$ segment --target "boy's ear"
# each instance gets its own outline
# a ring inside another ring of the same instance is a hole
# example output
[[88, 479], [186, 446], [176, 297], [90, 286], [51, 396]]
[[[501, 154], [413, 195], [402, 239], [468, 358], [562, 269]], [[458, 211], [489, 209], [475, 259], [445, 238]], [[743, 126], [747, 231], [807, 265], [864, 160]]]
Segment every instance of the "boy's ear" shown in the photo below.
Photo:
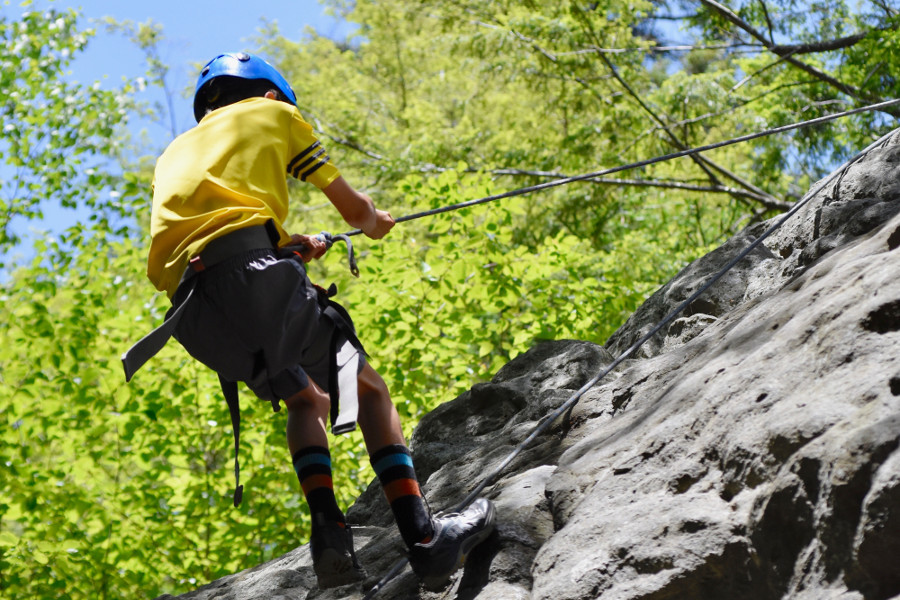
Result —
[[268, 99], [277, 100], [278, 98], [278, 93], [274, 90], [268, 90], [264, 95], [264, 97]]

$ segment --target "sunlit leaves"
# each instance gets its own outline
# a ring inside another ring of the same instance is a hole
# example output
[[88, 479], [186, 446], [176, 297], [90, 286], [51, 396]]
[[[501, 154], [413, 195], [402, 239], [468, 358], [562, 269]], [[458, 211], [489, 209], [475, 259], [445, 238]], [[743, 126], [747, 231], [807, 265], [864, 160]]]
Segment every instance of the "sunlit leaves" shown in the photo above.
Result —
[[117, 188], [118, 178], [103, 168], [121, 151], [120, 128], [126, 122], [129, 106], [127, 90], [113, 91], [101, 89], [99, 84], [86, 85], [68, 81], [65, 76], [70, 63], [84, 48], [93, 32], [80, 29], [77, 12], [49, 9], [44, 12], [26, 12], [14, 19], [12, 8], [5, 6], [0, 9], [0, 43], [5, 48], [0, 57], [0, 89], [4, 89], [4, 99], [0, 104], [0, 249], [6, 250], [17, 241], [10, 228], [10, 221], [18, 216], [27, 219], [41, 216], [47, 203], [64, 207], [87, 206], [97, 211], [96, 218], [127, 214], [128, 210], [120, 201], [123, 190]]
[[[212, 579], [286, 551], [305, 537], [298, 488], [283, 446], [283, 421], [245, 391], [242, 456], [247, 494], [241, 511], [231, 507], [231, 427], [215, 376], [172, 343], [130, 384], [125, 383], [118, 357], [128, 346], [161, 318], [167, 299], [150, 294], [143, 277], [144, 246], [115, 239], [105, 231], [94, 229], [69, 231], [64, 239], [46, 244], [32, 264], [15, 272], [0, 297], [0, 307], [8, 317], [0, 325], [4, 343], [0, 350], [0, 417], [5, 425], [0, 451], [4, 499], [0, 521], [3, 585], [18, 597], [155, 597], [163, 590], [191, 586], [190, 579]], [[71, 256], [63, 249], [73, 243], [79, 251]]]

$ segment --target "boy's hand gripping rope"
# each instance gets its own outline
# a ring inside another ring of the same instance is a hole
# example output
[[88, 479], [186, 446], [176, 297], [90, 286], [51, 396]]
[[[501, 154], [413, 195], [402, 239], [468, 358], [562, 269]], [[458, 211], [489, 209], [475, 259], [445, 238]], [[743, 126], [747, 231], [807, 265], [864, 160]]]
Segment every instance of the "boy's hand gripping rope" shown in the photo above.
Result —
[[[573, 409], [582, 396], [604, 378], [673, 320], [767, 238], [780, 228], [836, 177], [840, 178], [848, 168], [886, 140], [889, 134], [873, 143], [816, 185], [784, 215], [684, 301], [578, 390], [559, 407], [539, 421], [529, 436], [524, 440], [457, 505], [447, 512], [458, 512], [463, 510], [482, 493], [486, 487], [496, 482], [504, 470], [544, 431], [563, 414]], [[706, 150], [753, 139], [773, 133], [815, 124], [868, 110], [873, 110], [900, 103], [900, 99], [899, 99], [775, 129], [696, 149], [688, 150], [663, 157], [581, 176], [573, 177], [499, 195], [397, 219], [397, 222], [473, 205], [590, 178]], [[408, 559], [402, 557], [366, 594], [362, 600], [370, 600], [406, 567]], [[356, 231], [345, 235], [354, 235], [362, 232]]]
[[326, 244], [327, 249], [330, 249], [335, 241], [338, 240], [345, 242], [347, 247], [349, 268], [354, 277], [359, 277], [360, 275], [352, 243], [348, 235], [346, 234], [340, 234], [334, 235], [325, 231], [323, 231], [315, 236], [315, 237]]

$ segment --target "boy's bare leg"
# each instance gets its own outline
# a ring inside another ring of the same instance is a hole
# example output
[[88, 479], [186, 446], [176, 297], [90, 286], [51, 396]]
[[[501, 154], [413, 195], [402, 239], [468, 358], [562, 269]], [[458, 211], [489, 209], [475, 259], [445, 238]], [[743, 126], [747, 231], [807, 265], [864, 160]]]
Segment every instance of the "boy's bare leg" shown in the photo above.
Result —
[[311, 512], [312, 526], [310, 545], [314, 569], [320, 589], [324, 589], [360, 581], [365, 578], [365, 572], [360, 566], [355, 556], [351, 532], [346, 525], [344, 516], [337, 504], [333, 489], [331, 460], [326, 433], [326, 423], [330, 410], [330, 398], [311, 378], [308, 387], [285, 401], [288, 409], [287, 426], [287, 440], [293, 464]]
[[386, 385], [380, 375], [367, 363], [359, 375], [357, 381], [359, 400], [358, 423], [363, 433], [371, 463], [378, 477], [391, 508], [402, 537], [408, 547], [431, 539], [434, 533], [432, 518], [418, 483], [411, 455], [405, 443], [397, 411], [393, 404]]
[[[405, 443], [399, 416], [390, 396], [387, 386], [381, 376], [367, 363], [359, 375], [357, 380], [359, 401], [358, 423], [363, 434], [367, 449], [370, 453], [388, 445]], [[309, 446], [328, 446], [326, 431], [327, 423], [330, 413], [330, 397], [310, 378], [308, 387], [285, 401], [288, 410], [287, 427], [287, 440], [289, 449], [292, 455], [302, 448]]]
[[[406, 445], [399, 416], [390, 396], [387, 386], [381, 376], [367, 363], [358, 377], [359, 414], [358, 423], [363, 434], [367, 449], [371, 453], [389, 445], [396, 444]], [[303, 447], [312, 446], [328, 447], [326, 432], [327, 423], [330, 413], [330, 397], [310, 378], [308, 387], [285, 401], [288, 410], [287, 425], [287, 440], [289, 449], [292, 455]]]
[[344, 523], [344, 516], [337, 503], [333, 487], [331, 458], [325, 426], [329, 413], [330, 401], [329, 396], [311, 379], [307, 388], [284, 401], [288, 407], [287, 426], [287, 441], [293, 465], [314, 521], [318, 515], [330, 522]]
[[383, 379], [367, 362], [357, 378], [359, 404], [358, 423], [363, 434], [367, 449], [370, 454], [390, 445], [405, 445], [399, 416], [390, 396], [388, 389]]
[[328, 442], [326, 434], [326, 423], [330, 409], [330, 397], [310, 378], [308, 387], [285, 401], [288, 410], [287, 423], [287, 442], [292, 457], [299, 449], [311, 446], [328, 447]]

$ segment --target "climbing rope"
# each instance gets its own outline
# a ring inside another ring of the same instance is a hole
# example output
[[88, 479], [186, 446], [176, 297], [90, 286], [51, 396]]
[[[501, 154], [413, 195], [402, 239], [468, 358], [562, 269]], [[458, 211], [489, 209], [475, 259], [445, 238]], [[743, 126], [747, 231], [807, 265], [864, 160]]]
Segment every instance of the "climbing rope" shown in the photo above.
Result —
[[[639, 168], [744, 142], [772, 135], [828, 122], [856, 114], [883, 109], [900, 103], [900, 99], [895, 99], [788, 125], [773, 128], [724, 141], [680, 151], [620, 166], [584, 174], [559, 179], [498, 194], [420, 212], [396, 218], [395, 223], [401, 223], [495, 201], [527, 194], [569, 184], [574, 182], [588, 180], [620, 172]], [[346, 236], [354, 236], [364, 233], [359, 228], [342, 234]]]
[[[563, 414], [573, 409], [583, 396], [649, 340], [657, 334], [772, 234], [779, 229], [823, 189], [836, 178], [840, 179], [851, 165], [862, 159], [873, 149], [881, 145], [891, 136], [893, 131], [876, 141], [817, 184], [785, 214], [678, 306], [567, 399], [563, 404], [540, 420], [531, 433], [458, 504], [444, 513], [460, 512], [467, 507], [490, 485], [496, 482], [504, 470], [539, 436]], [[504, 198], [575, 181], [589, 179], [614, 172], [637, 167], [756, 138], [771, 134], [827, 121], [868, 110], [873, 110], [900, 103], [898, 99], [890, 101], [782, 127], [720, 143], [684, 151], [630, 165], [556, 181], [477, 200], [401, 218], [397, 222], [409, 220]], [[401, 558], [366, 594], [362, 600], [370, 600], [406, 567], [408, 558]]]

